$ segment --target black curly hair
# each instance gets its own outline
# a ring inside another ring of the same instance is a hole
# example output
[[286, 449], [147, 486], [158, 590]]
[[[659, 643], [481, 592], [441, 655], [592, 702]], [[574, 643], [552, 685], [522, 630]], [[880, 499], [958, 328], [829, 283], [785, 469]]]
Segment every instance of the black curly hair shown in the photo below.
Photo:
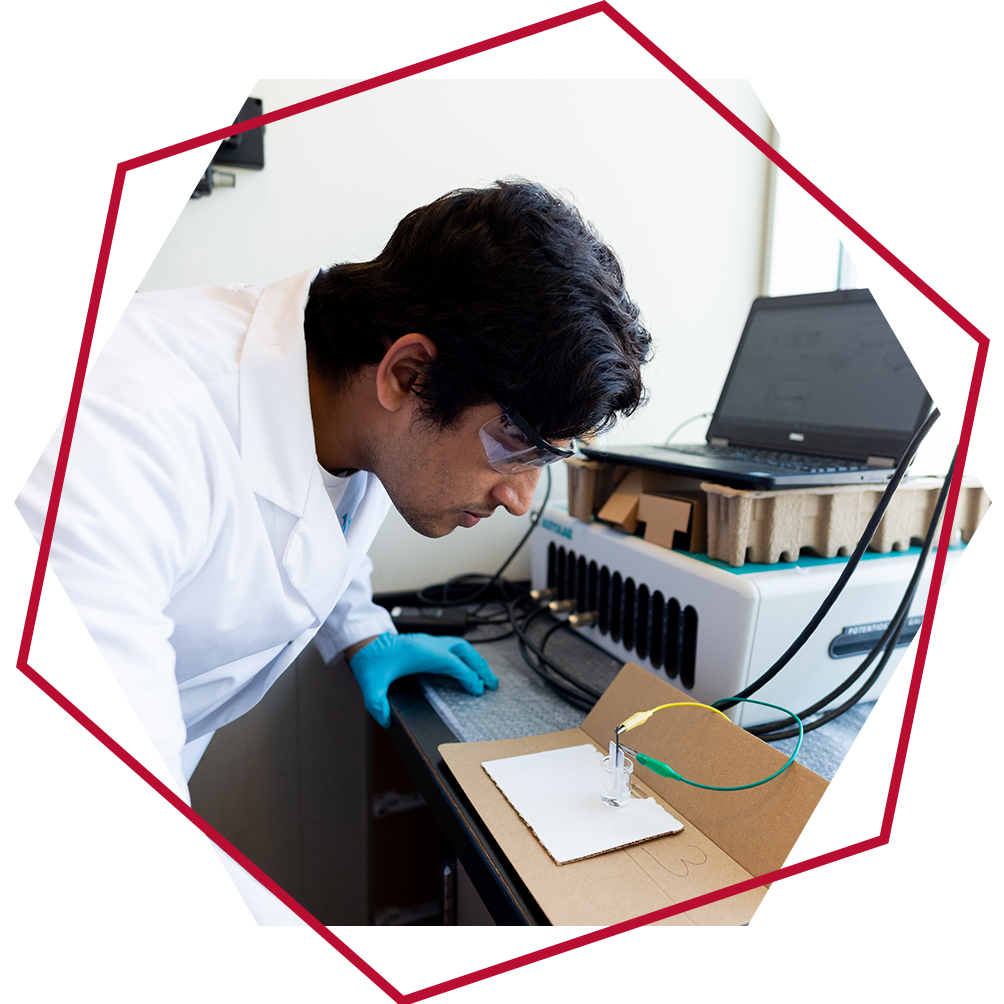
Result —
[[423, 333], [437, 345], [437, 353], [417, 387], [426, 417], [445, 427], [454, 424], [466, 408], [495, 401], [519, 412], [547, 439], [565, 439], [604, 428], [635, 409], [645, 400], [640, 368], [650, 355], [651, 338], [625, 289], [622, 271], [614, 254], [576, 209], [537, 183], [499, 180], [490, 188], [457, 190], [411, 212], [399, 223], [383, 251], [371, 262], [338, 264], [319, 274], [312, 284], [305, 314], [306, 343], [312, 363], [329, 379], [342, 381], [367, 364], [378, 364], [390, 343], [409, 332]]

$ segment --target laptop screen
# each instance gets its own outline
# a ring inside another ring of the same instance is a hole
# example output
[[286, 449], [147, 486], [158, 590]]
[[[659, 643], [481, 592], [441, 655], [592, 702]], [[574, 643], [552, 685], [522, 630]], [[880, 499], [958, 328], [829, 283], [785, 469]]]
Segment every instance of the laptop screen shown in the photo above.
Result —
[[761, 298], [754, 303], [721, 396], [708, 437], [722, 436], [735, 443], [824, 452], [863, 458], [868, 455], [898, 457], [930, 409], [930, 397], [880, 309], [866, 289], [804, 296]]

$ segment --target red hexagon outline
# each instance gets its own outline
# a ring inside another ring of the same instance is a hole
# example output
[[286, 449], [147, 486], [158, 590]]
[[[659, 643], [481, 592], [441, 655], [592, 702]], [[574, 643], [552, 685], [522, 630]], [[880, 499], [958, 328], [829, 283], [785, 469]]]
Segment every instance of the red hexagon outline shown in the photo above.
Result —
[[[665, 918], [882, 846], [889, 840], [937, 602], [989, 344], [987, 337], [796, 169], [607, 2], [598, 2], [265, 114], [123, 162], [117, 165], [48, 507], [16, 667], [41, 690], [284, 903], [397, 1004], [412, 1004]], [[977, 342], [977, 353], [962, 427], [955, 470], [950, 489], [881, 828], [879, 835], [689, 900], [404, 995], [201, 818], [196, 812], [29, 666], [27, 661], [33, 636], [52, 536], [119, 207], [127, 172], [250, 129], [276, 121], [593, 16], [605, 15], [659, 62]]]

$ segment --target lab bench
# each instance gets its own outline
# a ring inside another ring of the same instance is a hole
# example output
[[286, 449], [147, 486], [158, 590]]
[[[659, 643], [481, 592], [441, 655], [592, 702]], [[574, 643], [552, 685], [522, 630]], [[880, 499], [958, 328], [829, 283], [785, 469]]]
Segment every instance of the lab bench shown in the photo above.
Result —
[[[444, 763], [437, 747], [443, 743], [513, 738], [579, 727], [586, 714], [566, 703], [524, 665], [514, 637], [486, 644], [477, 642], [478, 633], [467, 636], [489, 661], [500, 682], [499, 689], [472, 697], [447, 677], [409, 677], [396, 682], [389, 693], [393, 723], [387, 734], [411, 774], [435, 818], [496, 924], [548, 924], [546, 917], [496, 843]], [[874, 704], [862, 703], [825, 726], [806, 734], [797, 760], [829, 781]], [[558, 632], [548, 644], [547, 655], [598, 690], [603, 691], [621, 667], [618, 662], [572, 632]], [[789, 755], [796, 743], [793, 739], [772, 744]]]
[[[406, 677], [390, 686], [392, 726], [383, 731], [367, 716], [356, 684], [345, 663], [326, 665], [311, 645], [253, 710], [216, 733], [189, 784], [194, 807], [217, 830], [326, 925], [442, 923], [457, 917], [443, 892], [450, 869], [475, 891], [474, 922], [508, 925], [548, 924], [547, 918], [453, 778], [437, 749], [441, 743], [510, 738], [576, 728], [586, 715], [560, 698], [524, 665], [515, 640], [477, 641], [503, 632], [498, 625], [468, 635], [500, 679], [499, 689], [474, 697], [446, 676]], [[827, 779], [831, 778], [872, 706], [864, 703], [806, 737], [798, 760]], [[548, 642], [547, 655], [601, 692], [621, 669], [618, 661], [572, 632], [560, 631]], [[795, 740], [786, 740], [777, 747], [789, 753]]]

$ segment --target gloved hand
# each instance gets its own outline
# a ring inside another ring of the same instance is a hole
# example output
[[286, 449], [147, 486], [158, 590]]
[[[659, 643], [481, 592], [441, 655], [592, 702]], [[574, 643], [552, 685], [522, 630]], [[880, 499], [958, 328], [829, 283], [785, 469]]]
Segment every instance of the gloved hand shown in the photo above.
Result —
[[351, 669], [362, 691], [366, 708], [384, 729], [390, 725], [390, 712], [387, 694], [390, 683], [404, 676], [422, 672], [448, 675], [458, 680], [469, 693], [481, 695], [486, 687], [496, 689], [498, 681], [484, 658], [465, 640], [451, 636], [435, 636], [418, 633], [396, 634], [384, 633], [358, 651], [349, 661]]

